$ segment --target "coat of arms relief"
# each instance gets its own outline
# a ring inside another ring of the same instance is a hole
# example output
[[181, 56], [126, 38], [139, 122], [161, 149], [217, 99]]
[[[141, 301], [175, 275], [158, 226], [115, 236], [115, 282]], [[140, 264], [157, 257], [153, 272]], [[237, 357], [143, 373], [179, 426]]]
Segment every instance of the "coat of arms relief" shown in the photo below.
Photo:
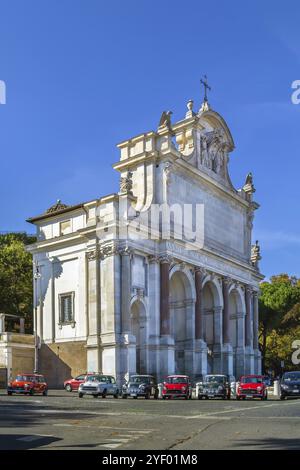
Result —
[[178, 149], [186, 161], [220, 180], [231, 185], [228, 174], [227, 167], [229, 159], [228, 154], [232, 149], [224, 130], [220, 127], [212, 130], [201, 129], [189, 129], [176, 135], [176, 141], [178, 145]]

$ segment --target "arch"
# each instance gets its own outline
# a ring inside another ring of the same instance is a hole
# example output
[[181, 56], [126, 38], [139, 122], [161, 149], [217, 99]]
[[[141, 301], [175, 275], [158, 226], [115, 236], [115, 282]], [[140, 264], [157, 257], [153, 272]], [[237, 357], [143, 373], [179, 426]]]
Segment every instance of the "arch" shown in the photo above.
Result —
[[194, 315], [195, 293], [194, 280], [191, 273], [188, 269], [178, 266], [174, 266], [170, 272], [170, 326], [171, 334], [174, 338], [175, 360], [175, 372], [180, 373], [193, 374], [193, 349], [194, 327]]
[[147, 352], [146, 348], [147, 330], [147, 322], [146, 307], [144, 302], [140, 299], [136, 298], [131, 303], [131, 332], [135, 338], [136, 344], [136, 372], [141, 374], [147, 372]]

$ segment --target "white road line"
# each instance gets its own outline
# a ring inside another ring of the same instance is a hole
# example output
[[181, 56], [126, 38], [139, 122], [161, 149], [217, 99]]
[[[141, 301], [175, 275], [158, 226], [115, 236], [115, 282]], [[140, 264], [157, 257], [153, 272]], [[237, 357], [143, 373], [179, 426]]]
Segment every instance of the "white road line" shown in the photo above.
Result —
[[117, 431], [126, 431], [126, 433], [135, 433], [143, 435], [146, 434], [156, 431], [155, 429], [151, 429], [146, 431], [142, 430], [132, 430], [132, 428], [120, 428], [116, 426], [100, 426], [79, 424], [61, 423], [54, 423], [56, 424], [52, 424], [52, 426], [61, 427], [79, 427], [84, 428], [103, 429], [107, 429]]
[[121, 446], [122, 444], [123, 443], [118, 444], [114, 443], [116, 444], [110, 443], [112, 444], [102, 444], [97, 447], [104, 447], [110, 449], [115, 449]]

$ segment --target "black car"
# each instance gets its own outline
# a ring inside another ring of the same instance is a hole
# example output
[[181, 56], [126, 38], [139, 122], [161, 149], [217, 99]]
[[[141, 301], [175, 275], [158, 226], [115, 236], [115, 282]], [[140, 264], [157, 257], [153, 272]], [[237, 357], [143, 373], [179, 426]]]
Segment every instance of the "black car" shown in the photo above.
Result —
[[280, 382], [280, 399], [283, 400], [287, 397], [290, 396], [300, 396], [300, 371], [290, 371], [292, 372], [287, 372], [282, 375]]
[[152, 395], [156, 400], [158, 397], [159, 391], [154, 377], [150, 375], [132, 375], [127, 383], [124, 384], [122, 388], [122, 398], [126, 399], [127, 397], [131, 397], [135, 399], [139, 397], [143, 397], [148, 400]]
[[198, 383], [198, 398], [199, 400], [203, 398], [207, 399], [219, 397], [223, 399], [231, 399], [231, 382], [235, 381], [234, 377], [228, 375], [216, 374], [209, 374], [203, 377], [203, 381]]

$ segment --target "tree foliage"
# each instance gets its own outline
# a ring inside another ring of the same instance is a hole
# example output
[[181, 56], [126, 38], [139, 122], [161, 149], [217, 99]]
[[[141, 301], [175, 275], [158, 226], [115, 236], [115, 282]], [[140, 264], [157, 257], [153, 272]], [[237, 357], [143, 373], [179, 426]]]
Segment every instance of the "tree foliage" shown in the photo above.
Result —
[[12, 314], [25, 317], [25, 325], [26, 331], [30, 331], [32, 327], [33, 295], [32, 264], [32, 256], [25, 250], [25, 246], [36, 241], [35, 237], [22, 233], [10, 233], [6, 234], [0, 234], [0, 313]]
[[261, 288], [260, 305], [260, 339], [263, 361], [263, 369], [266, 370], [270, 368], [279, 373], [281, 368], [280, 363], [284, 360], [286, 369], [296, 368], [291, 359], [293, 351], [292, 344], [295, 339], [300, 339], [300, 279], [286, 274], [280, 274], [271, 277], [269, 282], [263, 282], [260, 287]]

